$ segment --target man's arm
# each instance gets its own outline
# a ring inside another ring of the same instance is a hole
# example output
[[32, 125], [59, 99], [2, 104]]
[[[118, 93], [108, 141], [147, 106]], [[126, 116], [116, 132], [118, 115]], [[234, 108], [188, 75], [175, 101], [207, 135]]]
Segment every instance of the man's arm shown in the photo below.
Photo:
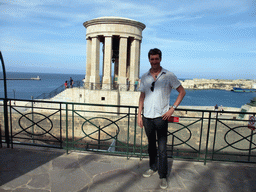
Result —
[[[182, 85], [181, 85], [176, 89], [179, 93], [179, 95], [178, 95], [176, 100], [173, 105], [178, 106], [181, 102], [186, 94], [186, 92]], [[164, 121], [165, 120], [166, 120], [171, 117], [175, 109], [172, 107], [162, 116]]]
[[144, 103], [145, 93], [143, 92], [141, 92], [139, 100], [139, 104], [138, 115], [138, 124], [142, 129], [143, 127], [143, 123], [141, 115]]

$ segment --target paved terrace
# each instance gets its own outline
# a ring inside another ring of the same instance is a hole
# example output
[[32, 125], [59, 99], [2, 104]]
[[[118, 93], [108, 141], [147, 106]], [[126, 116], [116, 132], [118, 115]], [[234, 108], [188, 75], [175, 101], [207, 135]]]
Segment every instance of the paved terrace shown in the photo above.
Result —
[[113, 192], [120, 192], [129, 191], [134, 192], [143, 191], [147, 192], [160, 191], [191, 192], [205, 192], [211, 191], [215, 192], [248, 191], [256, 191], [256, 164], [224, 163], [216, 162], [208, 163], [205, 165], [201, 162], [197, 162], [177, 160], [169, 160], [169, 173], [168, 180], [169, 188], [165, 190], [160, 189], [159, 184], [158, 173], [149, 178], [143, 178], [142, 174], [148, 167], [148, 159], [146, 158], [140, 161], [139, 158], [131, 158], [127, 160], [126, 157], [106, 155], [97, 153], [87, 152], [73, 152], [66, 154], [64, 150], [21, 146], [15, 146], [14, 150], [4, 146], [0, 151], [0, 192], [10, 191], [17, 192], [96, 192], [104, 191]]

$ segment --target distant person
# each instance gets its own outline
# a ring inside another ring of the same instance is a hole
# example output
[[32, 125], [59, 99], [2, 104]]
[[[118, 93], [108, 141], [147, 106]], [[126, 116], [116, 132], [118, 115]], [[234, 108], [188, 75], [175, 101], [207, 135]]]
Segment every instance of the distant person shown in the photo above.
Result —
[[135, 84], [135, 91], [137, 91], [138, 84], [138, 82], [139, 84], [138, 79], [136, 79]]
[[[223, 112], [224, 110], [222, 104], [220, 107], [220, 111]], [[219, 114], [222, 115], [222, 113]]]
[[216, 104], [214, 108], [216, 112], [217, 110], [218, 112], [218, 105]]
[[70, 88], [72, 88], [74, 83], [73, 79], [70, 77]]
[[127, 88], [127, 92], [129, 90], [130, 84], [129, 78], [127, 78], [126, 82]]
[[[149, 169], [142, 175], [145, 177], [149, 177], [158, 171], [159, 176], [161, 181], [159, 186], [163, 189], [166, 189], [168, 187], [167, 180], [168, 167], [167, 154], [167, 141], [168, 119], [171, 117], [175, 110], [181, 102], [186, 93], [183, 87], [180, 82], [174, 74], [168, 70], [164, 69], [160, 66], [161, 59], [162, 54], [160, 50], [155, 48], [150, 50], [148, 54], [149, 61], [151, 65], [150, 70], [142, 76], [140, 85], [139, 90], [141, 92], [139, 100], [138, 119], [138, 124], [141, 128], [145, 127], [145, 131], [148, 139], [149, 167]], [[176, 99], [171, 108], [169, 104], [170, 100], [170, 95], [173, 88], [175, 88], [179, 93]], [[158, 143], [158, 151], [156, 145], [156, 140]], [[143, 109], [143, 115], [141, 114]]]
[[66, 80], [64, 84], [65, 88], [68, 88], [68, 82]]

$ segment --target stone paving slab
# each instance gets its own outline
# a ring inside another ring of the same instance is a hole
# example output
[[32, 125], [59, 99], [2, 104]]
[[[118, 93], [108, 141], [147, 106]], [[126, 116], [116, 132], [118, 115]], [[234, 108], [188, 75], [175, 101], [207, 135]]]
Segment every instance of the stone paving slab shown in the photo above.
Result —
[[162, 190], [159, 186], [160, 182], [158, 174], [148, 178], [143, 178], [142, 173], [148, 169], [148, 158], [141, 160], [138, 158], [133, 158], [127, 159], [126, 157], [109, 155], [90, 152], [73, 152], [66, 154], [64, 150], [48, 149], [35, 147], [15, 146], [14, 149], [4, 147], [0, 149], [0, 192], [72, 192], [118, 192], [131, 191], [156, 192], [160, 191], [191, 192], [229, 192], [242, 191], [251, 192], [256, 191], [256, 164], [251, 164], [208, 162], [205, 166], [202, 162], [198, 162], [175, 160], [169, 160], [168, 189]]

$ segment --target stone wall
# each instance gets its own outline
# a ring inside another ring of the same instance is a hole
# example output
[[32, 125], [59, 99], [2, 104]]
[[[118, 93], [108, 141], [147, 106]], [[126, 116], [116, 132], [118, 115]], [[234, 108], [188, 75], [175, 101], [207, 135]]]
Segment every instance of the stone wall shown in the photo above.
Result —
[[[115, 90], [116, 91], [100, 90], [90, 90], [82, 88], [73, 88], [71, 89], [67, 89], [56, 96], [50, 99], [50, 101], [72, 102], [79, 103], [85, 103], [101, 105], [111, 105], [126, 106], [130, 106], [137, 107], [138, 105], [139, 98], [140, 94], [140, 92], [121, 91]], [[82, 109], [86, 110], [99, 111], [109, 112], [122, 113], [127, 113], [129, 108], [125, 107], [116, 107], [94, 106], [91, 105], [89, 106], [80, 106], [82, 105], [78, 106]], [[131, 108], [130, 112], [135, 112], [134, 108]], [[38, 106], [41, 104], [37, 104]]]

